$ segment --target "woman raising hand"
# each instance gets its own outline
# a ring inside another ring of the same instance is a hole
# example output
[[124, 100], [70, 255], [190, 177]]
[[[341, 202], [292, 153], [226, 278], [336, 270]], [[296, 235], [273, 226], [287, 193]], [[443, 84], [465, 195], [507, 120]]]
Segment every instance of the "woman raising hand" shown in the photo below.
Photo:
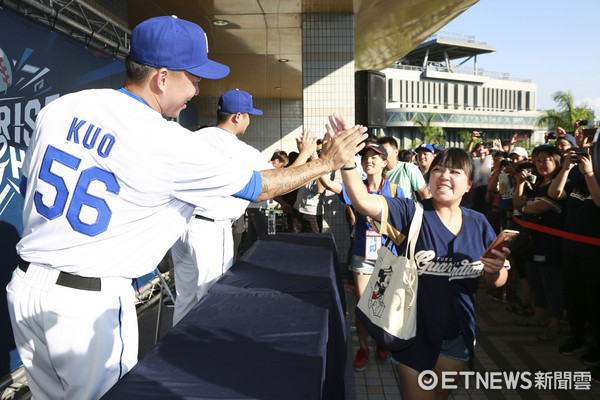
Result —
[[[419, 386], [419, 374], [427, 369], [435, 372], [441, 382], [442, 371], [460, 371], [468, 367], [473, 368], [475, 337], [475, 295], [481, 274], [490, 286], [500, 287], [507, 281], [507, 271], [503, 264], [510, 252], [505, 246], [501, 251], [493, 250], [494, 258], [481, 258], [482, 254], [497, 236], [483, 214], [460, 206], [463, 195], [469, 191], [473, 182], [473, 161], [468, 153], [459, 148], [449, 148], [438, 154], [432, 163], [429, 174], [429, 182], [432, 198], [422, 201], [424, 212], [422, 225], [417, 241], [414, 258], [418, 269], [417, 316], [417, 333], [415, 338], [407, 343], [404, 350], [392, 353], [392, 360], [397, 365], [403, 399], [445, 399], [451, 392], [440, 387], [441, 383], [433, 390], [425, 390]], [[397, 254], [404, 252], [405, 243], [395, 239], [406, 235], [416, 208], [414, 200], [381, 196], [367, 192], [355, 171], [350, 169], [354, 163], [350, 160], [341, 173], [348, 196], [358, 213], [385, 222], [381, 233], [389, 237], [396, 245]]]

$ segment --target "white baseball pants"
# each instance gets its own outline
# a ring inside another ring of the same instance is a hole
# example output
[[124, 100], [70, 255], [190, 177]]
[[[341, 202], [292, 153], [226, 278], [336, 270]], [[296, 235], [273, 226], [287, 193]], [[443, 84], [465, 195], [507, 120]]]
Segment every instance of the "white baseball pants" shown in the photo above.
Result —
[[173, 325], [177, 324], [198, 302], [207, 292], [210, 288], [233, 263], [233, 240], [231, 220], [225, 220], [207, 221], [193, 217], [183, 234], [172, 247], [171, 251], [174, 267], [176, 298], [173, 319]]
[[26, 272], [16, 268], [7, 287], [7, 295], [12, 327], [18, 351], [24, 366], [29, 386], [35, 400], [54, 399], [98, 399], [137, 363], [138, 344], [137, 317], [134, 302], [134, 291], [128, 278], [102, 278], [101, 291], [88, 291], [56, 285], [59, 270], [31, 263]]

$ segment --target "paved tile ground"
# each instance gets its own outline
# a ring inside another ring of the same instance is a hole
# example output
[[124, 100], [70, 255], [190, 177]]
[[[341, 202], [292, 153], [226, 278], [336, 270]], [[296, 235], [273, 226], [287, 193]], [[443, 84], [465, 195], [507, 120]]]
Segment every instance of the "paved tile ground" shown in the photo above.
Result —
[[[487, 285], [482, 280], [477, 295], [477, 340], [475, 369], [480, 372], [485, 371], [493, 372], [502, 371], [530, 371], [534, 382], [533, 374], [539, 371], [571, 374], [576, 371], [586, 371], [587, 366], [580, 362], [578, 358], [583, 353], [567, 356], [560, 354], [557, 349], [562, 340], [566, 339], [569, 330], [567, 325], [563, 325], [560, 337], [555, 343], [542, 342], [536, 338], [541, 328], [520, 327], [516, 325], [517, 315], [506, 310], [506, 305], [493, 300], [487, 294]], [[348, 393], [348, 400], [396, 400], [401, 399], [396, 371], [391, 361], [379, 362], [375, 355], [375, 342], [370, 338], [371, 356], [365, 370], [361, 372], [354, 372], [355, 393]], [[515, 400], [522, 399], [600, 399], [600, 384], [591, 381], [589, 390], [577, 390], [505, 389], [488, 390], [471, 388], [467, 390], [461, 385], [452, 393], [451, 398], [456, 400], [479, 399]], [[352, 341], [352, 354], [348, 354], [348, 363], [352, 363], [358, 347], [353, 313], [349, 312]], [[353, 310], [356, 303], [354, 295], [347, 291], [348, 309]], [[562, 383], [573, 383], [574, 379], [564, 379]]]

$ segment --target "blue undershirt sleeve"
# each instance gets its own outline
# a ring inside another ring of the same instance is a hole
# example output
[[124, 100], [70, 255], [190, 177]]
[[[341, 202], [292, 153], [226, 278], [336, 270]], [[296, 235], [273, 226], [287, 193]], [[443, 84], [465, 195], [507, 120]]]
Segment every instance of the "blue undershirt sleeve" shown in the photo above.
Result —
[[232, 196], [253, 202], [254, 202], [260, 194], [262, 189], [262, 178], [259, 171], [254, 171], [247, 185], [238, 192]]

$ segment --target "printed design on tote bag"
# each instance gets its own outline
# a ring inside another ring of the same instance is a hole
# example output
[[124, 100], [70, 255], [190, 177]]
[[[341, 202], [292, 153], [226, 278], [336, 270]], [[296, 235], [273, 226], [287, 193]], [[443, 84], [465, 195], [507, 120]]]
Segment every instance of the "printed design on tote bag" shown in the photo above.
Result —
[[391, 277], [392, 271], [391, 265], [389, 268], [381, 269], [379, 270], [378, 277], [377, 281], [373, 285], [371, 298], [369, 300], [368, 307], [373, 310], [373, 315], [378, 317], [382, 317], [381, 316], [386, 307], [383, 299], [385, 291], [389, 285]]

